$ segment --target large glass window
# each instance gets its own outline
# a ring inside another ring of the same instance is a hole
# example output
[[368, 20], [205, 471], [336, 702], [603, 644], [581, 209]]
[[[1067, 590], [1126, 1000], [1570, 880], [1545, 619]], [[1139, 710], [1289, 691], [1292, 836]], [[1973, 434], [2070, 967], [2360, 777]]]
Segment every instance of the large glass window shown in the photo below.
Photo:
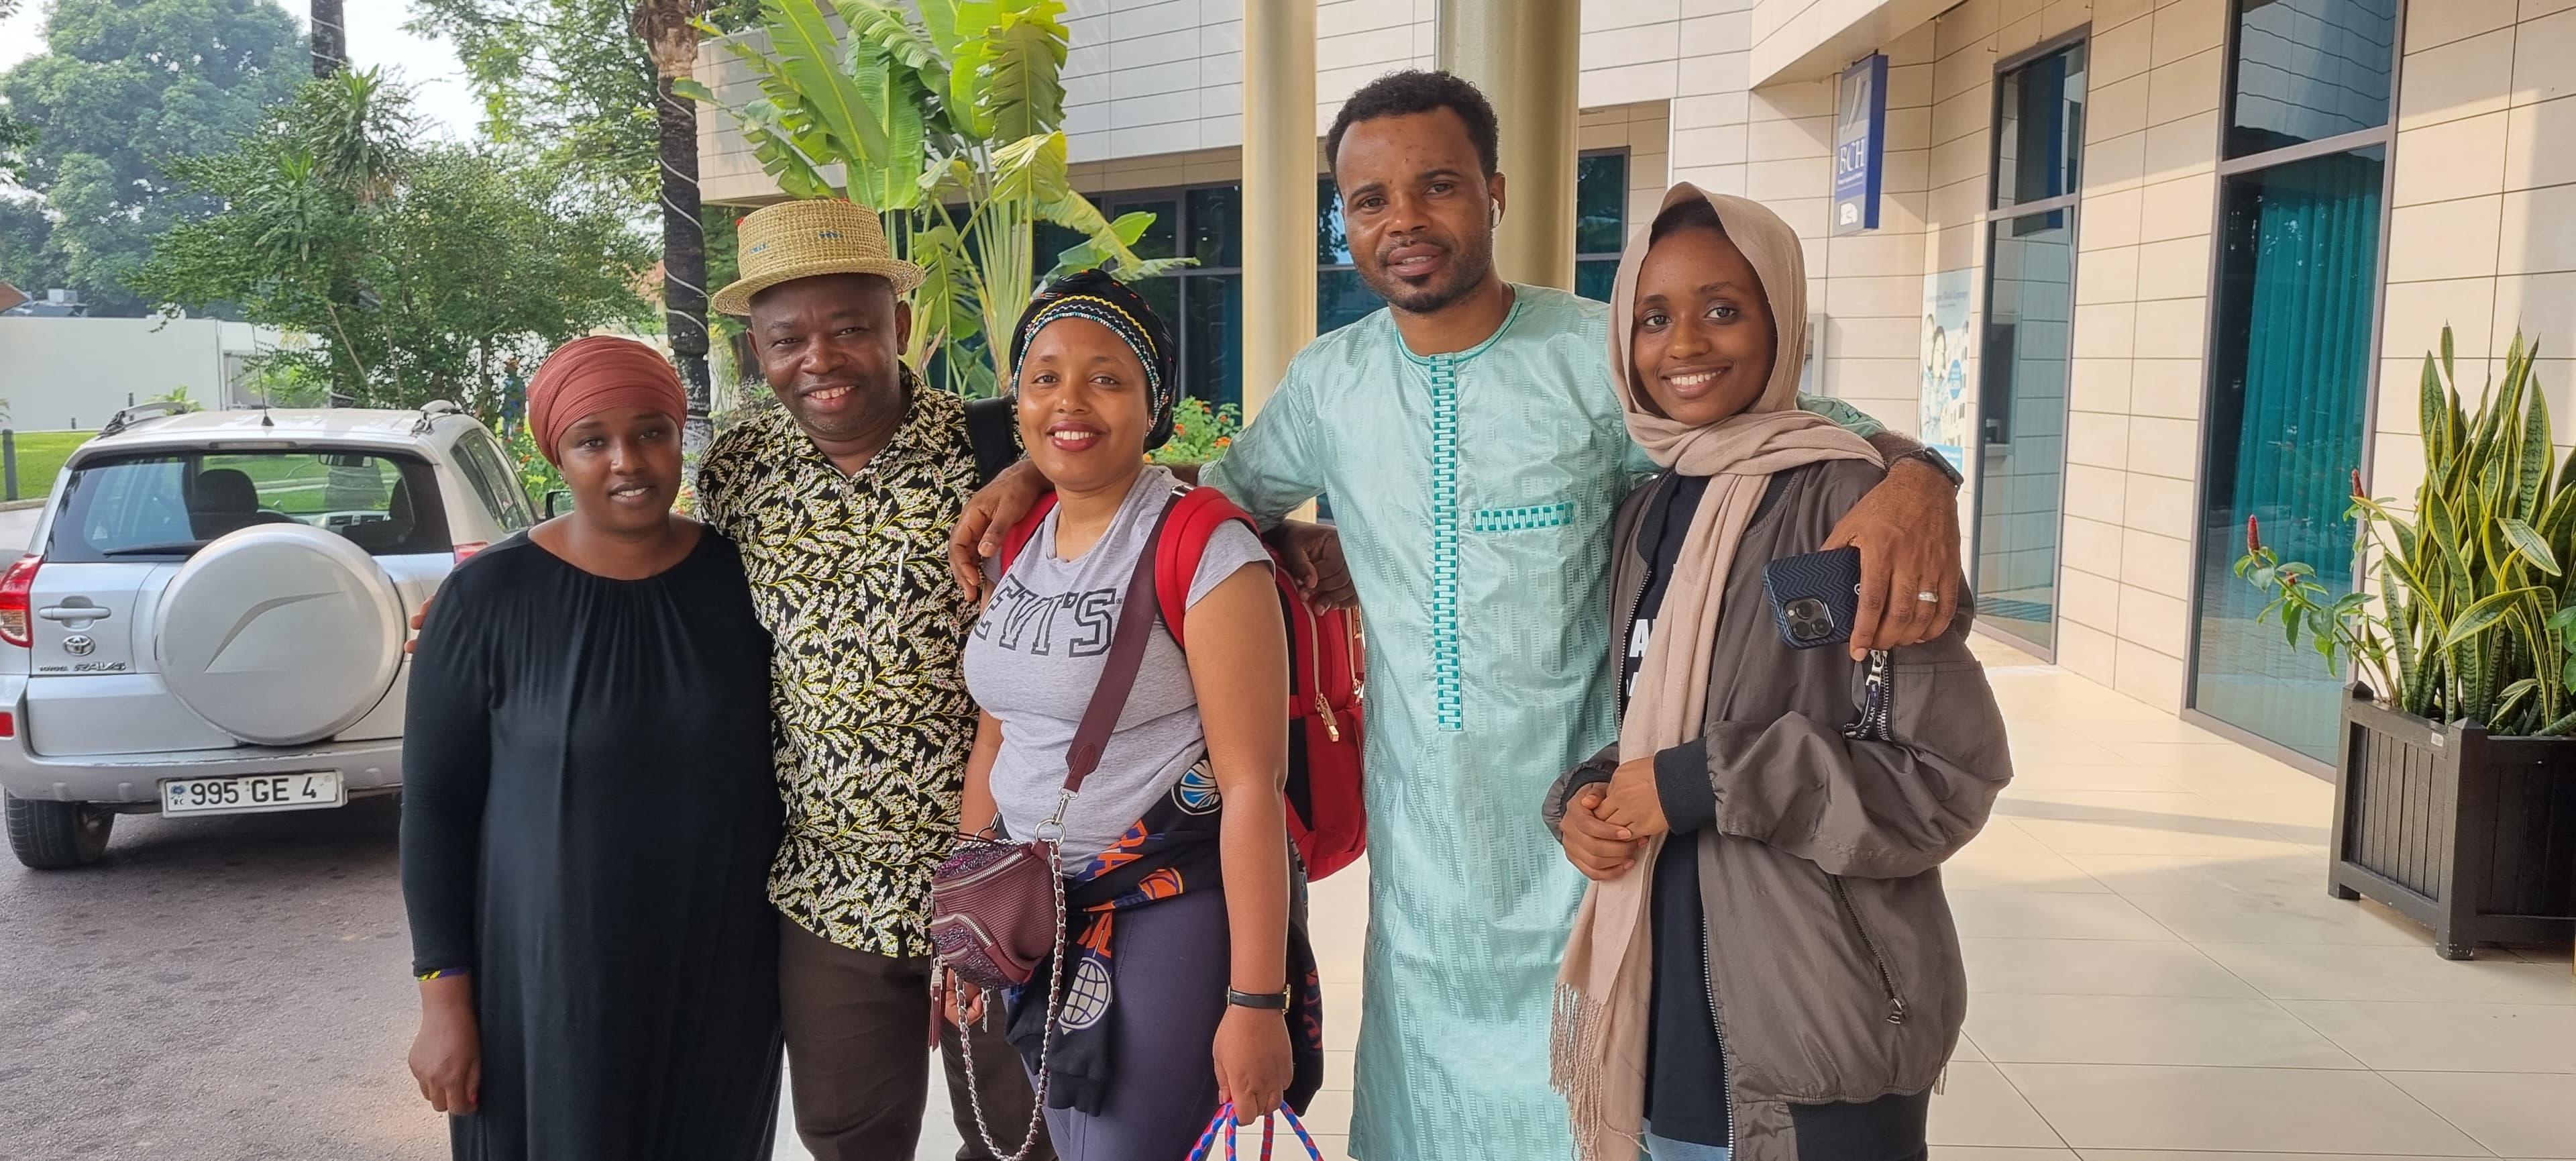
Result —
[[1114, 195], [1100, 201], [1111, 219], [1137, 210], [1154, 213], [1155, 221], [1137, 247], [1140, 257], [1155, 258], [1185, 254], [1197, 261], [1137, 287], [1174, 333], [1180, 345], [1178, 364], [1186, 393], [1206, 400], [1212, 406], [1240, 403], [1240, 323], [1241, 211], [1239, 186], [1223, 185], [1149, 195]]
[[2082, 142], [2084, 138], [2085, 52], [2080, 44], [2005, 72], [1999, 77], [1998, 114], [1993, 173], [1995, 178], [1994, 207], [2000, 209], [2067, 196], [2079, 187]]
[[[2245, 0], [2238, 4], [2234, 31], [2233, 100], [2228, 123], [2227, 154], [2238, 157], [2375, 128], [2386, 123], [2390, 102], [2397, 30], [2397, 0]], [[2428, 0], [2448, 4], [2459, 0]]]
[[[2078, 176], [2081, 172], [2087, 53], [2080, 42], [2008, 69], [1999, 75], [1983, 331], [1978, 351], [1979, 387], [1973, 441], [1977, 474], [1974, 585], [1981, 624], [2048, 654], [2054, 650], [2073, 313]], [[1965, 387], [1949, 370], [1966, 356], [1952, 347], [1965, 342], [1927, 321], [1926, 431], [1947, 430], [1940, 416]]]
[[2346, 517], [2350, 472], [2361, 466], [2385, 159], [2382, 147], [2297, 161], [2229, 179], [2225, 186], [2208, 419], [2194, 688], [2194, 708], [2324, 761], [2335, 755], [2340, 675], [2327, 672], [2313, 651], [2288, 645], [2276, 627], [2255, 623], [2266, 596], [2233, 574], [2248, 517], [2259, 519], [2266, 540], [2287, 558], [2315, 565], [2317, 581], [2339, 595], [2354, 585], [2353, 529]]
[[2316, 568], [2315, 579], [2340, 595], [2355, 583], [2351, 522], [2345, 519], [2351, 471], [2361, 468], [2370, 385], [2396, 34], [2395, 0], [2235, 0], [2232, 99], [2227, 115], [2229, 159], [2221, 163], [2217, 280], [2210, 342], [2192, 641], [2190, 704], [2195, 711], [2326, 763], [2334, 759], [2342, 675], [2327, 672], [2313, 651], [2290, 646], [2277, 625], [2257, 624], [2264, 595], [2232, 574], [2249, 517], [2259, 520], [2269, 545]]

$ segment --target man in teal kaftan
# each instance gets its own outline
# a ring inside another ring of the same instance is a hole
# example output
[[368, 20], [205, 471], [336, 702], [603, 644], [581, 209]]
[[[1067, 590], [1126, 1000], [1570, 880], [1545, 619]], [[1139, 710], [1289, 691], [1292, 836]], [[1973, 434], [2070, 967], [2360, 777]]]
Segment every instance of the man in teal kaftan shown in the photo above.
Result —
[[[1366, 756], [1371, 906], [1351, 1153], [1362, 1160], [1568, 1157], [1562, 1102], [1547, 1087], [1548, 1006], [1557, 966], [1585, 880], [1555, 849], [1533, 807], [1554, 779], [1616, 738], [1608, 642], [1609, 524], [1632, 479], [1653, 468], [1633, 446], [1606, 377], [1606, 306], [1553, 289], [1515, 285], [1504, 325], [1480, 345], [1447, 355], [1414, 355], [1385, 310], [1317, 340], [1300, 354], [1256, 421], [1202, 477], [1268, 524], [1319, 493], [1328, 495], [1367, 625], [1369, 679]], [[1807, 402], [1866, 435], [1879, 428], [1831, 400]]]
[[[1491, 229], [1503, 205], [1492, 110], [1471, 85], [1440, 73], [1397, 73], [1354, 94], [1328, 140], [1353, 255], [1364, 279], [1393, 305], [1309, 344], [1228, 455], [1200, 473], [1268, 526], [1316, 495], [1327, 495], [1366, 626], [1369, 676], [1365, 765], [1371, 899], [1350, 1152], [1358, 1161], [1558, 1161], [1572, 1155], [1563, 1102], [1548, 1086], [1551, 987], [1584, 883], [1541, 824], [1537, 805], [1551, 781], [1617, 736], [1608, 644], [1610, 523], [1630, 484], [1655, 468], [1631, 442], [1607, 374], [1607, 307], [1554, 289], [1504, 284], [1491, 270]], [[1914, 616], [1920, 628], [1889, 622], [1887, 645], [1910, 643], [1948, 621], [1946, 581], [1958, 568], [1951, 482], [1912, 466], [1902, 488], [1892, 471], [1877, 541], [1864, 543], [1866, 585], [1873, 556], [1897, 555], [1896, 579], [1942, 596]], [[1920, 448], [1838, 402], [1801, 402], [1872, 438], [1892, 458]], [[979, 497], [958, 537], [965, 565], [986, 529], [1017, 518], [1011, 504]], [[1310, 531], [1284, 545], [1296, 569], [1315, 544]]]

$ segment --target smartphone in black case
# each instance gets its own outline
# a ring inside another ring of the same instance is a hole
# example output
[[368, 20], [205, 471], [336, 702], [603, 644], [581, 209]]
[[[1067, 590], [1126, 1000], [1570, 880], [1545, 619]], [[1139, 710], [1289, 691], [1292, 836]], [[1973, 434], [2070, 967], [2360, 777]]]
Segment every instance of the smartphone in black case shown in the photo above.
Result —
[[1809, 649], [1849, 642], [1856, 620], [1859, 601], [1860, 554], [1856, 546], [1781, 558], [1764, 565], [1763, 582], [1780, 638], [1791, 649]]

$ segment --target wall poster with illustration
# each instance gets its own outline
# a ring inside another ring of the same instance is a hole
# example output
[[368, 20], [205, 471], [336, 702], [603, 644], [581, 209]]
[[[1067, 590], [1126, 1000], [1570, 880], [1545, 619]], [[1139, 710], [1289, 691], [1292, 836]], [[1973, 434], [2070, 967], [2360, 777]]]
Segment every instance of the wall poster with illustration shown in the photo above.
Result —
[[1972, 341], [1970, 314], [1973, 271], [1962, 269], [1925, 275], [1924, 314], [1919, 375], [1921, 410], [1920, 440], [1942, 453], [1963, 475], [1970, 470], [1965, 451], [1970, 435], [1967, 369]]

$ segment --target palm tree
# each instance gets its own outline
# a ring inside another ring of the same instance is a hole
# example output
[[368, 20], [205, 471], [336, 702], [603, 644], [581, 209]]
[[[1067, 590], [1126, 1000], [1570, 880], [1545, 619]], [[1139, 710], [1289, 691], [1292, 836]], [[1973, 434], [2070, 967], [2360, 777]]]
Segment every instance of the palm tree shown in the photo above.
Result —
[[[345, 72], [348, 62], [345, 25], [342, 0], [309, 0], [309, 40], [312, 72], [316, 79], [328, 79]], [[353, 90], [361, 123], [374, 86], [372, 78], [366, 78], [361, 90]], [[332, 406], [347, 406], [354, 402], [334, 390], [329, 401]]]
[[674, 84], [690, 77], [699, 45], [698, 15], [706, 8], [705, 0], [639, 0], [630, 21], [634, 32], [645, 42], [655, 68], [664, 244], [664, 328], [687, 390], [688, 409], [683, 445], [692, 452], [702, 450], [711, 438], [705, 242], [700, 211], [695, 103], [674, 93]]
[[342, 0], [310, 0], [310, 49], [313, 74], [317, 79], [325, 79], [344, 69], [348, 62]]

